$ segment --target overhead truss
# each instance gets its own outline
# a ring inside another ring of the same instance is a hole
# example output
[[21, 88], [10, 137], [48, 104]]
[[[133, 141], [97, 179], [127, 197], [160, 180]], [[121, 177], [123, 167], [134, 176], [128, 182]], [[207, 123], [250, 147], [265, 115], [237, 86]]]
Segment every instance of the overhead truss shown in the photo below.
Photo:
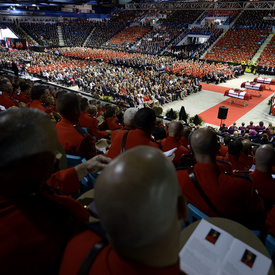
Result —
[[203, 1], [191, 2], [187, 1], [179, 2], [171, 2], [163, 2], [141, 3], [129, 3], [125, 4], [125, 9], [128, 10], [271, 10], [275, 9], [275, 1], [259, 1], [255, 2], [255, 1], [250, 2], [246, 1], [246, 2], [241, 1], [241, 2], [237, 1], [227, 2], [209, 2]]

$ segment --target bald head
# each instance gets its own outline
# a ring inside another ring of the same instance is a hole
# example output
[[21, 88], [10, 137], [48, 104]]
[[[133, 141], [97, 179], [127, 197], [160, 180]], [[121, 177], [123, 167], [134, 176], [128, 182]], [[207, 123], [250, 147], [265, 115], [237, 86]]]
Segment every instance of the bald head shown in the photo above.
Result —
[[242, 152], [246, 154], [252, 153], [251, 152], [252, 148], [252, 144], [250, 140], [246, 139], [245, 139], [241, 141], [243, 146], [242, 148]]
[[182, 134], [183, 127], [182, 123], [181, 123], [177, 121], [172, 121], [171, 123], [170, 121], [168, 128], [169, 136], [181, 138], [181, 134]]
[[43, 152], [50, 152], [55, 154], [55, 149], [57, 145], [57, 137], [55, 128], [47, 115], [43, 112], [37, 109], [31, 108], [24, 109], [11, 109], [0, 113], [0, 133], [1, 131], [0, 140], [0, 168], [2, 169], [15, 161]]
[[215, 157], [217, 153], [219, 146], [217, 141], [217, 137], [214, 131], [210, 129], [206, 128], [201, 128], [195, 131], [194, 131], [192, 135], [191, 136], [191, 146], [194, 153], [196, 157], [200, 156], [210, 156]]
[[273, 147], [271, 145], [265, 144], [266, 145], [261, 145], [257, 150], [255, 155], [256, 169], [261, 171], [266, 172], [271, 170], [273, 165], [275, 165], [275, 151]]
[[116, 251], [132, 248], [139, 248], [150, 244], [162, 239], [170, 228], [177, 216], [177, 202], [180, 193], [175, 170], [171, 162], [158, 150], [152, 147], [140, 146], [127, 151], [113, 160], [97, 179], [95, 190], [96, 206], [104, 228], [110, 237], [111, 242]]

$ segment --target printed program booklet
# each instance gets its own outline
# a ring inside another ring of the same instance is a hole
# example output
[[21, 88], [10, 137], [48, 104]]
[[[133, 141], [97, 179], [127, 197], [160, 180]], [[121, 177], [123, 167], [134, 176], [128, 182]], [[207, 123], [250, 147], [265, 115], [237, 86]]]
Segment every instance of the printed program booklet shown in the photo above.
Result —
[[189, 275], [212, 275], [216, 274], [227, 275], [244, 275], [263, 275], [268, 274], [271, 265], [271, 261], [270, 259], [248, 245], [237, 239], [225, 231], [205, 220], [201, 220], [199, 224], [190, 237], [182, 249], [179, 255], [180, 259], [180, 268]]

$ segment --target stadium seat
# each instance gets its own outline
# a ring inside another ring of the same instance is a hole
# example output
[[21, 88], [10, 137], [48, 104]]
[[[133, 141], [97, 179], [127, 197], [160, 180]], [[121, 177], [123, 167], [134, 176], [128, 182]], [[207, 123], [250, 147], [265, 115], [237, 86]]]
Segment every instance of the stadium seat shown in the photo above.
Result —
[[208, 218], [208, 216], [202, 212], [197, 208], [193, 205], [189, 203], [188, 204], [188, 223], [190, 224], [196, 221], [201, 219]]
[[[83, 180], [82, 178], [81, 184], [82, 188], [81, 193], [83, 193], [93, 188], [94, 188], [95, 178], [92, 174], [88, 174]], [[68, 168], [74, 167], [79, 164], [80, 164], [86, 161], [86, 159], [79, 156], [77, 156], [66, 154], [67, 160], [67, 161]]]
[[269, 253], [273, 263], [274, 265], [275, 255], [275, 239], [272, 235], [268, 234], [265, 241], [265, 246]]

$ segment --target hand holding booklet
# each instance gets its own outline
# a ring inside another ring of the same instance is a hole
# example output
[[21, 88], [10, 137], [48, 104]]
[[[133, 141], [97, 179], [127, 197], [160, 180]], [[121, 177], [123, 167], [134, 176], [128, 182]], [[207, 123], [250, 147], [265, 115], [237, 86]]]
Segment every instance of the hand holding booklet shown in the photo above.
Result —
[[199, 224], [194, 231], [182, 249], [179, 255], [180, 259], [180, 268], [189, 275], [194, 275], [198, 274], [211, 275], [217, 274], [228, 275], [230, 274], [239, 275], [243, 274], [248, 275], [268, 274], [271, 264], [271, 260], [264, 255], [243, 242], [237, 239], [225, 231], [205, 220], [201, 220]]

